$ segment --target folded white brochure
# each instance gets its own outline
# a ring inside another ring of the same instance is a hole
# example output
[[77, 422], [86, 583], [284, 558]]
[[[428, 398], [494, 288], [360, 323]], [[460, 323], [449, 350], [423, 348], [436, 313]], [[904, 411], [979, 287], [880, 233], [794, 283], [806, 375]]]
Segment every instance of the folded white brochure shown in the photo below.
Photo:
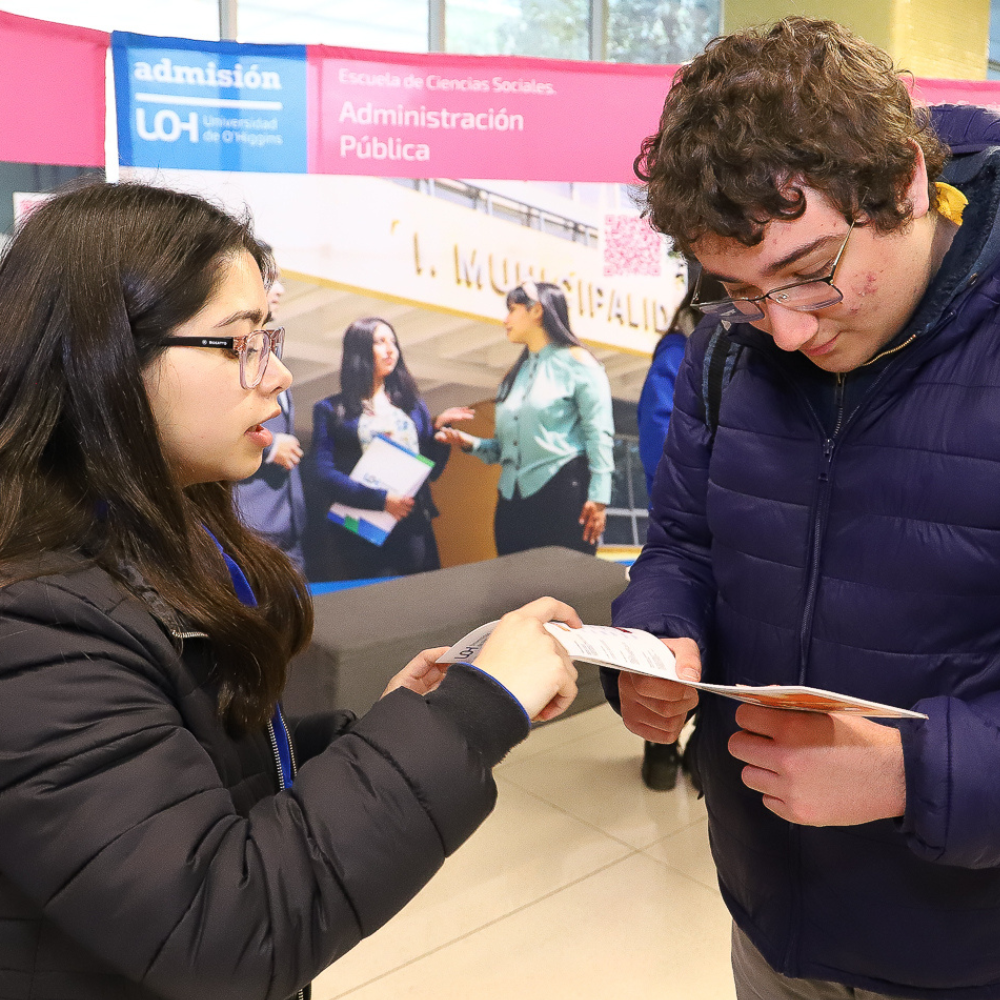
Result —
[[[572, 659], [607, 667], [669, 679], [730, 698], [767, 707], [820, 712], [844, 712], [871, 717], [898, 718], [927, 718], [924, 714], [873, 701], [806, 686], [763, 686], [723, 685], [688, 681], [677, 677], [675, 659], [672, 653], [658, 638], [643, 630], [587, 625], [575, 630], [559, 622], [550, 622], [545, 626], [564, 647]], [[446, 651], [440, 658], [441, 663], [467, 662], [473, 663], [498, 622], [494, 621], [475, 629]]]

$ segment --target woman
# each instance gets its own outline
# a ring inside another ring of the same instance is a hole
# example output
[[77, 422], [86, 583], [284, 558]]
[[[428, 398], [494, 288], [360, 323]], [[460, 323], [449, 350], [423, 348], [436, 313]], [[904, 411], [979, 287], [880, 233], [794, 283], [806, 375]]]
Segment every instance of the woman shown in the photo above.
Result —
[[610, 386], [602, 367], [571, 331], [565, 297], [556, 285], [528, 280], [507, 294], [507, 339], [525, 348], [501, 383], [496, 400], [495, 437], [483, 440], [447, 426], [439, 432], [438, 439], [459, 446], [487, 462], [502, 465], [494, 529], [497, 552], [502, 555], [554, 544], [594, 555], [605, 524], [605, 508], [610, 498], [613, 467], [613, 422]]
[[244, 528], [233, 512], [229, 483], [252, 473], [269, 438], [261, 423], [277, 413], [276, 396], [292, 382], [280, 359], [282, 330], [261, 331], [271, 264], [247, 226], [197, 198], [151, 187], [99, 184], [48, 201], [25, 221], [0, 262], [0, 307], [5, 317], [0, 372], [0, 768], [0, 989], [3, 995], [227, 1000], [300, 996], [308, 980], [401, 908], [488, 813], [496, 795], [490, 769], [529, 730], [528, 718], [558, 715], [574, 694], [572, 669], [541, 625], [549, 617], [578, 622], [572, 609], [546, 598], [508, 616], [473, 668], [435, 666], [436, 650], [424, 651], [403, 670], [362, 720], [322, 715], [286, 727], [277, 704], [290, 657], [308, 643], [313, 615], [303, 582], [285, 555]]
[[411, 452], [422, 454], [434, 463], [430, 479], [439, 477], [448, 458], [449, 448], [434, 439], [435, 432], [449, 422], [473, 418], [473, 411], [463, 407], [449, 408], [432, 421], [426, 404], [420, 399], [416, 383], [406, 367], [394, 329], [384, 320], [373, 317], [356, 320], [345, 330], [341, 368], [341, 392], [316, 403], [313, 413], [313, 472], [322, 518], [333, 502], [372, 511], [388, 511], [398, 522], [381, 547], [332, 522], [324, 534], [327, 547], [328, 579], [361, 579], [410, 574], [441, 568], [431, 520], [438, 515], [427, 481], [414, 497], [396, 495], [352, 479], [349, 474], [376, 435], [383, 435]]

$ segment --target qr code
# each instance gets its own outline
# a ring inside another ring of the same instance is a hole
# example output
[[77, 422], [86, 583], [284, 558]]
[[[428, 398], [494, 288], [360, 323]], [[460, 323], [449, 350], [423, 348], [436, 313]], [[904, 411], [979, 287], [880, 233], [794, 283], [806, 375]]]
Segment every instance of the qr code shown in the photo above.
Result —
[[627, 213], [608, 213], [604, 215], [602, 230], [603, 242], [603, 273], [605, 277], [632, 275], [661, 276], [663, 249], [662, 237], [653, 230], [645, 219], [635, 214]]

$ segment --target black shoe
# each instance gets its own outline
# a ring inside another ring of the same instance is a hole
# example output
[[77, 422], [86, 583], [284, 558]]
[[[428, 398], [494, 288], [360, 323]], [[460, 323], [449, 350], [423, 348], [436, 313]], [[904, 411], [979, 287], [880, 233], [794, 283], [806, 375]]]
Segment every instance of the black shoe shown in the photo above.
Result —
[[642, 779], [647, 788], [657, 791], [670, 791], [676, 786], [681, 760], [676, 744], [659, 744], [646, 741], [644, 747], [644, 752], [641, 773]]

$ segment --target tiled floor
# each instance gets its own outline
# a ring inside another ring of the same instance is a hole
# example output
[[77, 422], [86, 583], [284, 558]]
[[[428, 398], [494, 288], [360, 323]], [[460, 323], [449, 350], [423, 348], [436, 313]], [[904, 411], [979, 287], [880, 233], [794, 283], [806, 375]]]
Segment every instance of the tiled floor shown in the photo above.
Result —
[[683, 779], [671, 793], [646, 791], [638, 777], [642, 745], [604, 705], [540, 728], [496, 770], [500, 798], [495, 812], [414, 901], [391, 922], [324, 973], [314, 985], [314, 1000], [349, 997], [353, 1000], [563, 1000], [732, 1000], [734, 995], [729, 964], [729, 919], [718, 893], [708, 847], [705, 806]]

